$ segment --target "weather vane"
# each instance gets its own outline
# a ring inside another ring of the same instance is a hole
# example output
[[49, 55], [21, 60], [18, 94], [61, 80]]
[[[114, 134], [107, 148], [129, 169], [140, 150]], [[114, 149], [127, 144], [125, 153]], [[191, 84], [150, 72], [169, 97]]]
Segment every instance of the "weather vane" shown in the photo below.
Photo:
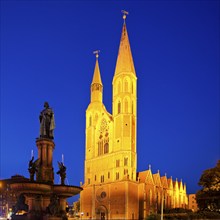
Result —
[[123, 19], [125, 20], [127, 15], [129, 14], [128, 11], [122, 10], [121, 11], [123, 14]]
[[93, 50], [93, 54], [97, 55], [96, 56], [97, 59], [99, 56], [100, 50], [95, 50], [94, 52]]

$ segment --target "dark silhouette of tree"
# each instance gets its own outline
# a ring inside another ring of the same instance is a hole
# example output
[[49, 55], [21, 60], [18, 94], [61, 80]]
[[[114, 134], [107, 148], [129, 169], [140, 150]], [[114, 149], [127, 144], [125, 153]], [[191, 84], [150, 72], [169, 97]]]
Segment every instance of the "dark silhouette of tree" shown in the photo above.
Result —
[[220, 160], [218, 160], [216, 167], [205, 170], [201, 176], [200, 180], [198, 184], [203, 188], [197, 192], [196, 195], [196, 199], [200, 210], [204, 210], [215, 211], [220, 212]]

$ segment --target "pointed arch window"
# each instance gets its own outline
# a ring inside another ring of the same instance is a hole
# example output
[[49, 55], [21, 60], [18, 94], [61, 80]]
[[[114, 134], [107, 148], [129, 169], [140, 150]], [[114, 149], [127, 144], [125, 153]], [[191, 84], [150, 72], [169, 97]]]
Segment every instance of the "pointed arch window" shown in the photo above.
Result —
[[[100, 128], [101, 130], [98, 143], [98, 156], [102, 156], [101, 155], [109, 153], [109, 136], [108, 129], [106, 129], [106, 124], [105, 126], [102, 122], [102, 124]], [[102, 121], [104, 122], [105, 120]]]
[[121, 112], [121, 103], [122, 102], [118, 101], [118, 114], [122, 113]]
[[103, 153], [103, 141], [102, 140], [98, 142], [98, 156], [102, 155]]
[[108, 142], [104, 144], [104, 154], [110, 153], [109, 152], [109, 143]]
[[116, 172], [116, 180], [119, 180], [119, 172]]
[[128, 166], [128, 158], [126, 156], [124, 159], [124, 166]]

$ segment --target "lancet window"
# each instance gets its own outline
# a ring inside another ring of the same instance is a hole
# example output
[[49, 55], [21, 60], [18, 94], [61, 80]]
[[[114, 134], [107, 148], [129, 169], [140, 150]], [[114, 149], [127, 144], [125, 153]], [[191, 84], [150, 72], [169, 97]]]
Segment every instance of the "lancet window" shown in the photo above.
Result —
[[107, 121], [104, 119], [103, 118], [101, 123], [100, 130], [100, 134], [98, 144], [98, 156], [102, 156], [101, 155], [109, 153], [109, 137], [108, 128]]
[[128, 158], [126, 156], [124, 159], [124, 166], [128, 166]]
[[119, 172], [116, 172], [116, 180], [119, 180]]
[[122, 102], [118, 101], [118, 114], [122, 113], [121, 112], [121, 103]]

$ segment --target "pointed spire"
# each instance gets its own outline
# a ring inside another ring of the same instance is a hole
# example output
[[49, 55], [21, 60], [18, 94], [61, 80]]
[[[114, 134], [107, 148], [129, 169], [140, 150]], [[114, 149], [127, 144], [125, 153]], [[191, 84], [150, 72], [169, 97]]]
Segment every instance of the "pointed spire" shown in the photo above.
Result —
[[98, 58], [99, 56], [99, 52], [101, 51], [97, 50], [93, 52], [96, 56], [96, 62], [94, 70], [93, 79], [91, 85], [91, 102], [102, 102], [102, 98], [103, 86], [102, 82], [101, 77], [99, 66]]
[[125, 21], [126, 17], [127, 14], [128, 16], [128, 12], [122, 10], [124, 22], [122, 30], [122, 33], [120, 43], [117, 60], [115, 71], [115, 76], [121, 73], [126, 72], [130, 72], [136, 76], [136, 74], [133, 61], [130, 45], [128, 35]]
[[96, 62], [94, 72], [92, 83], [93, 84], [98, 84], [102, 85], [102, 82], [100, 72], [98, 59], [100, 51], [98, 50], [97, 50], [93, 52], [96, 56]]

